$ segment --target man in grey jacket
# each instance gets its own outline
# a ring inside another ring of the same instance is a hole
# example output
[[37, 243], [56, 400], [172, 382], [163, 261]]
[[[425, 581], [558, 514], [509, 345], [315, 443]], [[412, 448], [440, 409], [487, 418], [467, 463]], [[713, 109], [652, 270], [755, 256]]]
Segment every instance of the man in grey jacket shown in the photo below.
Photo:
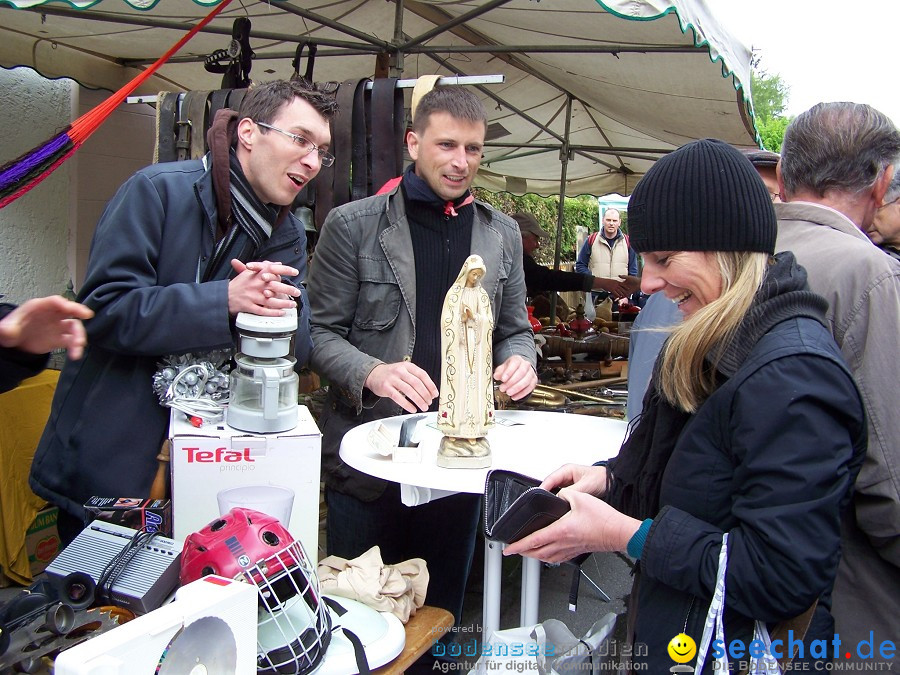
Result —
[[416, 557], [425, 558], [431, 575], [426, 603], [448, 609], [459, 620], [480, 510], [479, 495], [458, 494], [412, 508], [402, 505], [398, 485], [364, 475], [341, 462], [338, 453], [342, 436], [352, 427], [379, 418], [436, 409], [440, 368], [440, 315], [444, 297], [469, 254], [480, 254], [488, 270], [481, 283], [491, 300], [494, 319], [493, 345], [494, 377], [501, 391], [518, 400], [528, 395], [536, 384], [536, 352], [526, 311], [521, 238], [514, 220], [477, 201], [468, 192], [479, 167], [486, 129], [485, 112], [477, 96], [461, 87], [437, 87], [421, 98], [407, 142], [414, 164], [407, 169], [399, 185], [385, 193], [333, 209], [323, 225], [309, 274], [313, 368], [329, 381], [329, 394], [320, 423], [323, 434], [323, 470], [326, 487], [328, 553], [352, 559], [378, 544], [386, 564]]
[[897, 639], [897, 613], [900, 606], [900, 420], [895, 392], [900, 380], [900, 361], [897, 357], [897, 337], [900, 332], [900, 265], [873, 245], [864, 234], [882, 203], [900, 154], [900, 133], [886, 116], [867, 105], [851, 103], [820, 103], [796, 118], [787, 129], [777, 170], [780, 195], [788, 203], [775, 205], [778, 222], [777, 251], [791, 250], [807, 271], [811, 289], [829, 300], [827, 319], [863, 397], [868, 419], [868, 452], [856, 483], [853, 508], [842, 520], [843, 555], [834, 588], [832, 613], [845, 650], [855, 660], [859, 641], [874, 638], [874, 644]]

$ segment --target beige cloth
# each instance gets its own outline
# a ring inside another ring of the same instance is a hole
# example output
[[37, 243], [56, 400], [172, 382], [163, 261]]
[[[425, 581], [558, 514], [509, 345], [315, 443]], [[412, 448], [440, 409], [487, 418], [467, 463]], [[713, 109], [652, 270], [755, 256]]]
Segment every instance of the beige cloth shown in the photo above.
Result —
[[322, 593], [354, 599], [375, 609], [392, 613], [405, 624], [424, 603], [429, 580], [429, 575], [425, 560], [416, 557], [393, 565], [384, 565], [379, 546], [374, 546], [359, 557], [349, 560], [336, 556], [329, 556], [320, 561], [317, 572]]

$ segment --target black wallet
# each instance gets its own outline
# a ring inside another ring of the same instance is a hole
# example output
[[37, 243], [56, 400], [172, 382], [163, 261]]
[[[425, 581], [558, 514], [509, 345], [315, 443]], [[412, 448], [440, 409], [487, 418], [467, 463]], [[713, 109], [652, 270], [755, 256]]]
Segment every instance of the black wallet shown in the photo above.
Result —
[[512, 471], [498, 469], [488, 471], [485, 484], [484, 503], [484, 512], [485, 534], [488, 539], [505, 543], [512, 543], [552, 523], [570, 510], [568, 502], [552, 493], [539, 487], [541, 481]]

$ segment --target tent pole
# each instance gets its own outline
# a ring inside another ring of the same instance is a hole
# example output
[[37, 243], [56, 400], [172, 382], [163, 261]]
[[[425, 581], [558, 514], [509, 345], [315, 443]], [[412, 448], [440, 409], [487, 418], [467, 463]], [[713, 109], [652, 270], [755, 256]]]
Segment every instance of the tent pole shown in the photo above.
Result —
[[[394, 34], [393, 41], [395, 45], [400, 45], [403, 39], [403, 24], [404, 0], [395, 0]], [[399, 79], [404, 70], [404, 52], [402, 46], [394, 52], [392, 62], [390, 66], [390, 76]]]
[[[559, 269], [561, 257], [561, 236], [563, 228], [565, 199], [566, 195], [567, 168], [570, 153], [569, 146], [573, 99], [572, 95], [567, 95], [564, 139], [560, 152], [561, 171], [555, 251], [554, 256], [554, 269]], [[556, 324], [557, 291], [551, 291], [550, 315], [551, 325]]]

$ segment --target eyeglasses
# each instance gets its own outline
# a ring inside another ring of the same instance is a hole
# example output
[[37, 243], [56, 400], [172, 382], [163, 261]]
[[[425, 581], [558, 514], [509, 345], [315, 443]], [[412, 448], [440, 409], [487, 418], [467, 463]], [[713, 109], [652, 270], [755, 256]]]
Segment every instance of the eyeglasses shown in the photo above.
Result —
[[316, 151], [322, 166], [329, 167], [334, 163], [335, 157], [327, 151], [322, 149], [304, 137], [281, 129], [266, 123], [256, 122], [258, 126], [278, 132], [288, 137], [300, 148], [304, 155]]

